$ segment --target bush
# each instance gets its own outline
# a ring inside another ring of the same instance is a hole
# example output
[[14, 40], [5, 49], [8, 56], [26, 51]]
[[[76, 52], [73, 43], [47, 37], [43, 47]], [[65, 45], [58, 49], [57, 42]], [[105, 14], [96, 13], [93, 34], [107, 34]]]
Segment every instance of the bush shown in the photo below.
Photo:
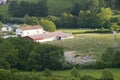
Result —
[[102, 73], [102, 75], [101, 80], [115, 80], [113, 78], [113, 74], [108, 70], [104, 70]]
[[54, 32], [56, 30], [56, 26], [52, 21], [45, 19], [41, 19], [40, 21], [40, 25], [42, 25], [44, 29], [45, 30], [49, 32]]
[[52, 72], [48, 69], [45, 69], [43, 73], [43, 76], [47, 77], [51, 77], [52, 76]]
[[107, 64], [107, 67], [116, 67], [116, 68], [120, 67], [120, 60], [119, 62], [120, 58], [120, 46], [118, 45], [119, 46], [108, 47], [106, 51], [104, 51], [106, 52], [102, 54], [101, 59], [102, 60]]
[[73, 67], [70, 73], [71, 73], [71, 76], [76, 77], [80, 77], [79, 71], [74, 67]]

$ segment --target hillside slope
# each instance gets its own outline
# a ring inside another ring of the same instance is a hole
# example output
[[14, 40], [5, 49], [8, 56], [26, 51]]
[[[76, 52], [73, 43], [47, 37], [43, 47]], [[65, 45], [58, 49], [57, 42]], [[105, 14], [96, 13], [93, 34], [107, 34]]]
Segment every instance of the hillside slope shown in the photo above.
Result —
[[[48, 0], [48, 14], [51, 15], [58, 15], [69, 9], [70, 9], [70, 8], [72, 5], [72, 0]], [[0, 5], [0, 14], [5, 15], [3, 16], [8, 16], [8, 5]], [[20, 1], [18, 2], [23, 1], [36, 2], [40, 0], [17, 0]]]

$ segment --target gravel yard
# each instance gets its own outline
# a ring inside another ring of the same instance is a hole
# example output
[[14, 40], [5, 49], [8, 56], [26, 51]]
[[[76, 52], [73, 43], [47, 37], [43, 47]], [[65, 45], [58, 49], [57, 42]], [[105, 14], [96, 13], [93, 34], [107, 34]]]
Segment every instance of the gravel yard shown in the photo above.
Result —
[[76, 51], [66, 51], [64, 54], [66, 61], [77, 64], [83, 64], [84, 63], [96, 61], [96, 58], [95, 60], [94, 56], [88, 54], [84, 54], [78, 55]]

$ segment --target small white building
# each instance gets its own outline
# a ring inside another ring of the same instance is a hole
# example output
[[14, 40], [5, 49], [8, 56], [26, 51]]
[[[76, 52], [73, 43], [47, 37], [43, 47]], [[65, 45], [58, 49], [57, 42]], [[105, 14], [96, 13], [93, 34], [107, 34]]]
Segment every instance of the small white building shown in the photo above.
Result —
[[16, 29], [16, 35], [18, 35], [22, 37], [33, 35], [42, 34], [46, 32], [44, 31], [42, 26], [36, 25], [38, 26], [32, 26], [28, 25], [30, 26], [19, 27], [21, 28]]
[[2, 27], [1, 31], [2, 29], [2, 32], [12, 32], [13, 30], [13, 28], [11, 27]]
[[10, 25], [4, 24], [3, 23], [1, 30], [3, 32], [12, 32], [13, 30], [13, 29]]
[[7, 0], [0, 0], [0, 4], [6, 4], [7, 2]]

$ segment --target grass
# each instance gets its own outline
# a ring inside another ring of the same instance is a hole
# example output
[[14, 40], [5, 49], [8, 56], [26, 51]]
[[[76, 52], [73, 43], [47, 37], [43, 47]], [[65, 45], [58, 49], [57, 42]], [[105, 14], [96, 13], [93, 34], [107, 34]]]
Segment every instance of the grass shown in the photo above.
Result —
[[[48, 14], [51, 15], [59, 15], [65, 11], [67, 10], [65, 9], [69, 9], [72, 5], [72, 0], [48, 0], [48, 4], [47, 2], [48, 6]], [[7, 16], [8, 16], [8, 5], [0, 5], [0, 14]], [[21, 1], [35, 2], [40, 1], [38, 0], [16, 0], [20, 2]]]
[[[101, 72], [102, 74], [103, 69], [98, 69], [100, 70], [96, 69], [82, 69], [84, 70], [80, 70], [79, 72], [82, 76], [84, 75], [88, 75], [98, 78], [102, 77], [101, 76]], [[119, 80], [120, 78], [119, 73], [120, 75], [120, 69], [108, 69], [113, 73], [114, 79], [115, 80]], [[62, 76], [70, 76], [70, 71], [53, 71], [54, 74]]]
[[[102, 71], [104, 71], [104, 69], [81, 69], [83, 70], [79, 70], [79, 73], [82, 77], [84, 75], [88, 75], [92, 76], [96, 78], [100, 78], [102, 74]], [[71, 70], [63, 70], [65, 71], [62, 70], [60, 71], [51, 71], [53, 75], [62, 76], [68, 77], [71, 76], [70, 71]], [[119, 80], [120, 78], [119, 73], [120, 75], [120, 68], [116, 69], [107, 69], [111, 72], [112, 72], [114, 79], [115, 80]], [[26, 72], [25, 71], [21, 72], [21, 73], [25, 74], [23, 73], [36, 76], [39, 75], [39, 76], [42, 80], [43, 75], [43, 71], [41, 72], [32, 71], [34, 72]], [[18, 73], [20, 73], [19, 71]]]
[[[94, 54], [98, 56], [99, 56], [103, 53], [104, 53], [107, 47], [110, 46], [116, 45], [118, 44], [115, 39], [113, 35], [114, 34], [80, 34], [76, 35], [73, 35], [76, 37], [72, 39], [69, 39], [57, 41], [47, 42], [50, 44], [61, 46], [67, 51], [77, 51], [80, 53], [86, 54], [84, 53]], [[118, 40], [120, 40], [120, 34], [115, 35], [117, 36]]]
[[8, 6], [6, 5], [0, 5], [0, 15], [7, 16], [8, 16]]
[[85, 29], [77, 28], [79, 29], [74, 28], [76, 29], [73, 28], [69, 29], [71, 28], [67, 29], [59, 29], [56, 31], [62, 31], [66, 33], [70, 33], [75, 34], [76, 33], [80, 34], [81, 33], [85, 33], [89, 31], [90, 32], [91, 31], [95, 31], [95, 29]]

